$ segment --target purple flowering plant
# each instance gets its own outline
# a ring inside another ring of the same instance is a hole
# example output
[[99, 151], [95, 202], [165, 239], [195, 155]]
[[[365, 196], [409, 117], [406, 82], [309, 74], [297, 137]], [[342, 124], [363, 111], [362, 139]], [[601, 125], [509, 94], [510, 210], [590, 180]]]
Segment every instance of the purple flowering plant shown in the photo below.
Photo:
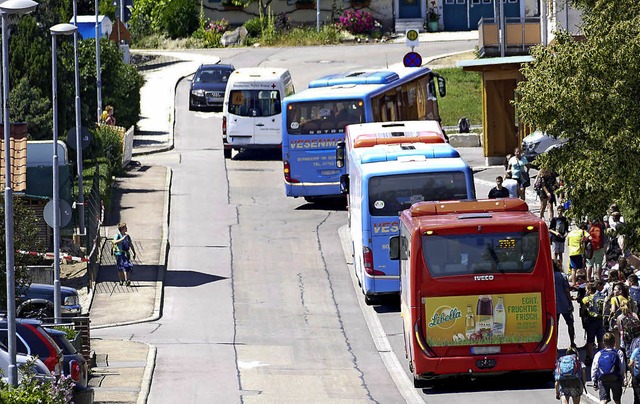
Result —
[[375, 20], [370, 12], [357, 10], [348, 9], [341, 15], [337, 24], [339, 29], [345, 30], [353, 34], [363, 34], [370, 33], [375, 26]]
[[229, 25], [229, 21], [228, 21], [223, 18], [221, 20], [209, 21], [205, 28], [205, 31], [208, 31], [222, 34], [223, 33], [228, 29]]

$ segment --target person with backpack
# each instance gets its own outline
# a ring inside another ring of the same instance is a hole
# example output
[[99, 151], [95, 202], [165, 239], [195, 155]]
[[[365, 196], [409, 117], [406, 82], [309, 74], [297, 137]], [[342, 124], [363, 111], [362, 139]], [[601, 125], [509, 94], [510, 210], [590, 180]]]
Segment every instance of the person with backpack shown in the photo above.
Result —
[[640, 335], [640, 319], [637, 314], [632, 311], [627, 303], [622, 303], [620, 310], [621, 314], [616, 318], [616, 327], [619, 333], [619, 346], [626, 352], [632, 341], [634, 339]]
[[566, 350], [566, 354], [558, 359], [556, 365], [556, 369], [554, 373], [555, 385], [556, 399], [561, 400], [561, 404], [568, 404], [570, 396], [574, 404], [580, 403], [582, 393], [585, 389], [586, 373], [586, 366], [580, 361], [578, 352], [576, 348], [571, 347]]
[[[630, 356], [629, 364], [629, 368], [631, 373], [631, 384], [633, 389], [634, 395], [634, 404], [640, 404], [640, 345], [639, 347], [634, 348]], [[640, 342], [640, 337], [636, 339]]]
[[634, 301], [636, 310], [635, 309], [636, 314], [638, 312], [637, 308], [640, 301], [640, 287], [638, 284], [638, 276], [635, 274], [631, 274], [627, 279], [627, 283], [629, 290], [629, 298]]
[[575, 285], [576, 275], [578, 270], [584, 269], [584, 256], [586, 243], [589, 241], [589, 234], [586, 230], [587, 226], [586, 223], [580, 223], [577, 229], [571, 230], [566, 237], [568, 249], [571, 273], [570, 285]]
[[591, 377], [594, 383], [594, 387], [599, 391], [600, 404], [605, 404], [613, 399], [616, 404], [620, 404], [622, 395], [626, 371], [626, 364], [623, 352], [614, 348], [615, 340], [615, 335], [608, 331], [603, 337], [604, 348], [595, 355], [591, 369]]
[[[588, 295], [583, 298], [581, 313], [583, 320], [583, 326], [586, 332], [586, 347], [587, 355], [585, 361], [589, 366], [594, 357], [594, 349], [596, 342], [599, 350], [602, 345], [602, 339], [604, 334], [604, 330], [602, 317], [602, 313], [605, 296], [601, 293], [602, 286], [602, 282], [592, 282], [587, 284], [587, 291]], [[615, 344], [615, 336], [614, 341]]]

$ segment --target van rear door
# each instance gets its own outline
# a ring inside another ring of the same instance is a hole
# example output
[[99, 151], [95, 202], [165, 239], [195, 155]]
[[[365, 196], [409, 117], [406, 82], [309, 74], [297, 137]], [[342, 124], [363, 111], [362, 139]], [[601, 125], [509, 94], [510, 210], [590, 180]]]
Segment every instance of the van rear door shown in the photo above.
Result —
[[248, 145], [252, 143], [254, 134], [256, 109], [253, 102], [255, 90], [245, 89], [235, 89], [230, 91], [229, 95], [228, 108], [227, 133], [227, 141], [230, 145], [237, 146]]
[[281, 89], [276, 86], [273, 88], [256, 90], [253, 95], [255, 96], [254, 102], [257, 107], [255, 110], [254, 127], [254, 144], [261, 145], [281, 145], [282, 141], [281, 128], [281, 100], [282, 94]]

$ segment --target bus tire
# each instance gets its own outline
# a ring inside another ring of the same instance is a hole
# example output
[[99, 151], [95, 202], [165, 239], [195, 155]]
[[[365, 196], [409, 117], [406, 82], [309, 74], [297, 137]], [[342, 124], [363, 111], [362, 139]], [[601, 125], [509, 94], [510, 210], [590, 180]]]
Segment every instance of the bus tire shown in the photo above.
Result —
[[373, 305], [377, 303], [377, 300], [375, 296], [373, 296], [365, 294], [364, 296], [365, 302], [368, 306]]
[[224, 158], [226, 159], [230, 159], [232, 154], [232, 149], [230, 148], [224, 148], [223, 150]]
[[427, 381], [420, 379], [414, 376], [413, 379], [414, 388], [425, 388], [429, 385]]

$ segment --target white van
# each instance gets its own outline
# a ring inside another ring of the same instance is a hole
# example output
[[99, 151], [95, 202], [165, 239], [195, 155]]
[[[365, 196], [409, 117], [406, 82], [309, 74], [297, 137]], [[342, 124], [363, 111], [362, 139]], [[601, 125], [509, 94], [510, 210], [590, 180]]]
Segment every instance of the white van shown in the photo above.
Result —
[[281, 112], [281, 102], [283, 98], [295, 92], [290, 72], [283, 68], [256, 67], [236, 69], [230, 76], [226, 88], [223, 106], [223, 120], [222, 127], [225, 158], [230, 158], [232, 149], [266, 148], [281, 147], [282, 139], [281, 129], [282, 125]]

